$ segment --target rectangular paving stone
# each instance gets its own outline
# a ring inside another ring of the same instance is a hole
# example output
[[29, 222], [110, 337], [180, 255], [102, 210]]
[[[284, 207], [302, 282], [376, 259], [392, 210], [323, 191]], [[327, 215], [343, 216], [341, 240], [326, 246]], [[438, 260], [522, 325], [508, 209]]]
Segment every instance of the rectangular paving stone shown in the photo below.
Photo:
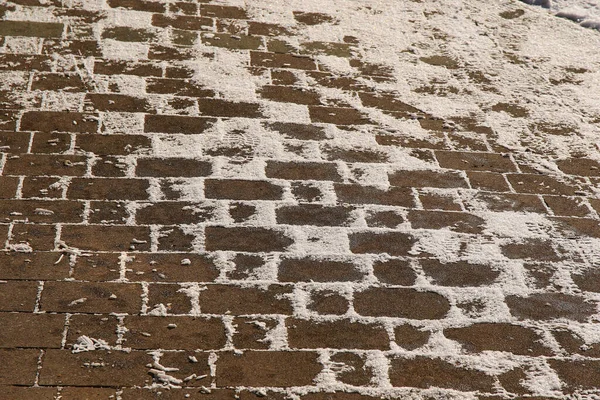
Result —
[[31, 386], [35, 381], [40, 350], [32, 349], [0, 349], [0, 374], [0, 385], [22, 385]]
[[322, 367], [317, 361], [317, 353], [307, 352], [292, 352], [270, 351], [265, 352], [247, 351], [240, 355], [230, 352], [224, 353], [219, 357], [218, 366], [220, 373], [217, 377], [217, 387], [238, 386], [268, 386], [279, 387], [311, 385]]
[[60, 314], [39, 314], [17, 313], [0, 313], [0, 343], [0, 347], [5, 348], [26, 347], [39, 348], [60, 348], [65, 322], [65, 316]]
[[44, 356], [39, 381], [40, 386], [95, 386], [116, 387], [137, 385], [142, 386], [151, 382], [151, 377], [148, 373], [148, 369], [145, 365], [152, 362], [152, 357], [145, 352], [133, 351], [128, 353], [116, 351], [97, 351], [74, 353], [68, 350], [59, 350], [49, 349]]
[[0, 22], [0, 36], [14, 36], [37, 37], [50, 38], [57, 37], [61, 37], [64, 27], [62, 23], [39, 22], [27, 21], [11, 21], [5, 20]]
[[126, 313], [136, 313], [140, 311], [141, 307], [141, 298], [142, 290], [139, 284], [99, 282], [80, 282], [64, 281], [62, 282], [46, 282], [42, 293], [41, 308], [47, 312], [66, 312], [109, 313], [113, 312]]

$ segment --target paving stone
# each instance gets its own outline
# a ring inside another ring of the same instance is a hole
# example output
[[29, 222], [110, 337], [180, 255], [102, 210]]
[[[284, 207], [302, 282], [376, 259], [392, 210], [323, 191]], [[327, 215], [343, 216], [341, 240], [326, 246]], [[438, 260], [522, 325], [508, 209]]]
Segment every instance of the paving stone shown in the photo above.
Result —
[[135, 349], [154, 349], [158, 348], [173, 349], [185, 349], [189, 350], [200, 349], [205, 350], [223, 348], [226, 342], [225, 328], [221, 320], [216, 318], [209, 319], [193, 317], [167, 317], [145, 316], [130, 316], [125, 319], [126, 334], [124, 336], [128, 347]]
[[389, 175], [390, 184], [393, 186], [408, 187], [424, 187], [447, 188], [466, 188], [467, 184], [464, 178], [458, 173], [452, 172], [420, 171], [412, 171], [398, 171]]
[[575, 296], [558, 293], [539, 293], [524, 297], [515, 295], [507, 296], [506, 301], [510, 310], [512, 315], [520, 319], [543, 320], [549, 320], [561, 318], [583, 322], [595, 313], [596, 305], [592, 302], [588, 302], [582, 297]]
[[399, 357], [391, 360], [391, 364], [390, 379], [393, 386], [402, 387], [415, 387], [422, 388], [439, 387], [464, 391], [472, 391], [491, 392], [493, 387], [494, 381], [493, 377], [477, 370], [458, 367], [448, 362], [438, 358], [429, 358], [418, 356], [414, 358], [403, 358]]
[[33, 312], [36, 302], [38, 290], [38, 283], [34, 281], [5, 281], [0, 284], [0, 311], [14, 311]]
[[29, 347], [38, 348], [60, 348], [65, 321], [64, 315], [54, 314], [38, 314], [16, 313], [0, 313], [0, 323], [4, 327], [0, 332], [0, 347], [7, 348], [13, 348], [18, 347], [25, 348]]
[[471, 170], [497, 172], [513, 172], [517, 170], [513, 162], [507, 157], [494, 153], [455, 152], [437, 151], [435, 153], [441, 167], [450, 169]]
[[333, 163], [301, 162], [291, 162], [269, 161], [266, 167], [266, 175], [270, 178], [274, 178], [292, 180], [315, 180], [336, 181], [340, 181], [340, 176], [337, 170], [337, 166]]
[[150, 382], [145, 365], [153, 359], [145, 352], [115, 352], [99, 351], [76, 353], [74, 354], [66, 350], [57, 350], [51, 349], [46, 352], [43, 362], [43, 371], [40, 376], [40, 384], [44, 386], [49, 385], [82, 386], [106, 386], [143, 385]]
[[59, 23], [23, 21], [0, 21], [0, 36], [19, 36], [48, 38], [61, 36], [64, 28], [63, 24]]
[[309, 258], [284, 258], [280, 263], [278, 269], [278, 279], [283, 282], [294, 282], [305, 281], [309, 282], [314, 281], [318, 282], [353, 281], [359, 281], [365, 276], [354, 263], [346, 261], [334, 261], [326, 259], [320, 259], [316, 257]]
[[240, 355], [229, 352], [223, 354], [218, 358], [219, 365], [223, 372], [217, 379], [217, 387], [236, 386], [246, 386], [250, 385], [280, 387], [310, 385], [322, 368], [317, 359], [317, 353], [304, 351], [282, 352], [268, 352], [248, 351]]
[[138, 312], [141, 307], [141, 287], [133, 284], [113, 283], [99, 283], [55, 282], [47, 282], [44, 286], [44, 290], [42, 296], [42, 309], [48, 312], [79, 312], [98, 313], [125, 312], [134, 313]]
[[418, 261], [426, 275], [431, 278], [432, 283], [444, 286], [485, 286], [493, 284], [495, 280], [499, 277], [500, 271], [493, 269], [490, 265], [474, 264], [466, 262], [459, 262], [443, 263], [436, 259], [422, 259]]
[[286, 321], [288, 336], [288, 342], [292, 348], [312, 348], [379, 349], [384, 350], [389, 348], [389, 339], [385, 329], [381, 326], [357, 323], [341, 320], [329, 322], [324, 322], [296, 319], [287, 319]]
[[413, 289], [397, 288], [372, 288], [355, 294], [354, 299], [354, 305], [355, 309], [359, 314], [367, 316], [383, 316], [416, 319], [437, 319], [444, 318], [449, 309], [449, 303], [444, 297], [436, 293], [430, 292], [421, 292]]
[[444, 334], [447, 338], [458, 341], [466, 351], [478, 353], [482, 351], [504, 351], [528, 356], [551, 355], [551, 350], [543, 346], [540, 334], [530, 329], [515, 325], [499, 323], [481, 323], [462, 328], [445, 329]]
[[35, 349], [0, 349], [0, 355], [2, 362], [0, 365], [0, 384], [4, 385], [7, 384], [29, 386], [33, 385], [36, 377], [37, 367], [40, 351]]

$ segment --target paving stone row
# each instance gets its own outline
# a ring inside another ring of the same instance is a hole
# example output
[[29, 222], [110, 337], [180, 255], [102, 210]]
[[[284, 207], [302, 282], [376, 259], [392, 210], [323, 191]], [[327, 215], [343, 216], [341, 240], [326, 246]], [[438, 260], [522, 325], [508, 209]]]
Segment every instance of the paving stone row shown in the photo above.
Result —
[[[586, 157], [553, 160], [554, 170], [537, 170], [523, 153], [504, 146], [495, 130], [475, 117], [440, 118], [417, 107], [400, 94], [376, 86], [396, 79], [391, 67], [362, 59], [359, 38], [343, 34], [338, 42], [301, 39], [310, 27], [336, 24], [336, 15], [292, 10], [293, 26], [260, 22], [246, 7], [201, 1], [107, 0], [100, 9], [55, 0], [12, 0], [0, 6], [0, 54], [0, 220], [0, 399], [217, 399], [290, 398], [303, 399], [453, 398], [458, 394], [492, 399], [536, 396], [533, 380], [540, 376], [557, 378], [556, 396], [596, 394], [600, 377], [600, 343], [590, 338], [598, 319], [600, 214], [600, 162]], [[202, 65], [219, 65], [226, 56], [241, 62], [239, 84], [252, 83], [252, 95], [241, 100], [202, 79]], [[419, 57], [422, 65], [478, 72], [446, 56]], [[489, 109], [522, 119], [528, 110], [500, 101]], [[342, 76], [325, 63], [329, 56], [343, 60], [354, 72]], [[478, 365], [490, 355], [506, 361], [499, 370]], [[28, 14], [50, 16], [45, 21], [13, 19]], [[395, 129], [382, 122], [388, 117], [407, 129]], [[442, 96], [426, 87], [418, 93]]]

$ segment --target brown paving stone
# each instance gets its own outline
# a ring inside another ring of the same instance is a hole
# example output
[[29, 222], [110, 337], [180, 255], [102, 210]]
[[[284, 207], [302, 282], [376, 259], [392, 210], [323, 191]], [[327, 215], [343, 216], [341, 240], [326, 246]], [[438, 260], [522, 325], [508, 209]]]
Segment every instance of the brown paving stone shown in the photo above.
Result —
[[419, 199], [424, 208], [429, 210], [433, 209], [449, 211], [461, 211], [461, 206], [459, 202], [453, 195], [449, 194], [443, 194], [431, 192], [423, 192], [419, 192]]
[[519, 212], [526, 212], [545, 213], [547, 212], [540, 198], [537, 195], [505, 193], [500, 193], [478, 192], [471, 200], [467, 202], [472, 208], [476, 208], [479, 205], [484, 205], [488, 210], [496, 212], [504, 212], [508, 211]]
[[158, 202], [154, 203], [145, 203], [140, 204], [142, 207], [136, 211], [136, 221], [140, 224], [158, 224], [165, 225], [192, 224], [209, 221], [213, 218], [215, 212], [214, 205], [210, 204], [182, 202]]
[[286, 138], [302, 140], [322, 140], [328, 138], [323, 127], [306, 124], [275, 122], [264, 123], [264, 126], [270, 129], [278, 132], [285, 136]]
[[31, 153], [62, 153], [68, 150], [71, 145], [71, 135], [66, 133], [48, 132], [38, 132], [34, 134], [33, 141], [31, 148]]
[[234, 6], [224, 6], [213, 4], [202, 4], [200, 7], [200, 13], [205, 16], [222, 18], [241, 19], [245, 19], [249, 17], [246, 12], [243, 8]]
[[372, 123], [371, 122], [366, 115], [361, 114], [358, 110], [351, 108], [316, 106], [309, 106], [309, 111], [312, 122], [323, 123], [330, 123], [338, 125], [359, 125]]
[[224, 48], [242, 50], [258, 50], [262, 45], [263, 41], [261, 37], [242, 35], [237, 34], [233, 35], [220, 33], [211, 33], [207, 34], [201, 34], [202, 43], [209, 46], [223, 47]]
[[122, 400], [183, 400], [187, 399], [196, 400], [213, 400], [256, 399], [256, 395], [250, 392], [236, 392], [235, 390], [221, 389], [200, 390], [196, 389], [172, 389], [168, 390], [159, 388], [155, 389], [132, 389], [124, 389], [122, 396]]
[[99, 313], [122, 312], [134, 313], [139, 312], [141, 305], [141, 286], [133, 284], [100, 282], [96, 283], [72, 282], [46, 282], [42, 293], [41, 306], [42, 310], [49, 312], [78, 312]]
[[553, 331], [553, 335], [564, 350], [571, 354], [579, 354], [583, 356], [598, 358], [600, 357], [600, 343], [587, 343], [578, 335], [574, 332], [564, 328], [560, 328]]
[[58, 156], [39, 154], [23, 154], [16, 158], [12, 158], [8, 159], [4, 168], [4, 175], [11, 175], [49, 176], [53, 175], [58, 176], [81, 176], [85, 174], [86, 170], [86, 164], [87, 160], [85, 156], [71, 155], [62, 155]]
[[124, 320], [127, 331], [124, 336], [127, 346], [136, 349], [154, 349], [158, 348], [169, 349], [200, 349], [205, 350], [223, 348], [226, 342], [225, 328], [222, 321], [217, 318], [208, 319], [195, 317], [166, 317], [144, 316], [129, 316]]
[[411, 249], [416, 240], [412, 235], [401, 232], [386, 232], [382, 233], [365, 231], [354, 233], [349, 235], [350, 243], [350, 249], [354, 254], [375, 253], [386, 253], [392, 256], [406, 256]]
[[436, 293], [430, 292], [421, 292], [413, 289], [395, 288], [371, 288], [354, 294], [354, 306], [357, 313], [366, 316], [384, 316], [415, 319], [439, 319], [444, 318], [450, 307], [448, 301], [442, 296]]
[[0, 145], [3, 146], [4, 152], [17, 154], [22, 153], [26, 153], [30, 139], [30, 134], [26, 132], [4, 132], [0, 131]]
[[94, 64], [94, 74], [104, 74], [109, 75], [118, 74], [144, 76], [162, 76], [162, 69], [160, 65], [156, 63], [141, 61], [142, 62], [132, 61], [110, 60], [96, 60]]
[[386, 284], [406, 286], [410, 286], [414, 284], [416, 278], [416, 274], [410, 266], [408, 261], [400, 259], [391, 259], [384, 261], [376, 261], [373, 265], [373, 272], [380, 282]]
[[400, 206], [409, 207], [414, 205], [414, 197], [410, 189], [391, 187], [387, 190], [383, 190], [378, 188], [358, 185], [356, 184], [335, 184], [334, 186], [339, 202], [354, 204], [374, 204]]
[[78, 257], [74, 260], [70, 258], [69, 263], [71, 267], [71, 277], [77, 280], [94, 281], [108, 281], [120, 279], [120, 253], [94, 253]]
[[93, 133], [97, 131], [98, 125], [97, 117], [93, 114], [70, 112], [33, 111], [32, 111], [29, 111], [24, 114], [21, 120], [21, 129], [31, 131], [44, 131], [49, 132], [51, 131]]
[[455, 152], [439, 151], [435, 151], [435, 155], [439, 162], [441, 167], [451, 169], [497, 172], [513, 172], [517, 170], [513, 162], [509, 158], [496, 153]]
[[600, 226], [596, 220], [584, 218], [579, 218], [557, 217], [550, 220], [553, 221], [558, 232], [569, 238], [575, 238], [584, 236], [588, 236], [596, 238], [600, 238]]
[[56, 233], [55, 225], [23, 224], [16, 224], [13, 226], [11, 238], [9, 241], [9, 245], [22, 244], [28, 244], [34, 251], [52, 251], [55, 247], [54, 241]]
[[99, 400], [112, 399], [116, 397], [116, 390], [108, 388], [93, 388], [63, 387], [60, 392], [61, 400]]
[[119, 94], [112, 94], [88, 93], [84, 100], [93, 110], [105, 112], [152, 112], [153, 110], [147, 100], [141, 97]]
[[3, 361], [0, 364], [0, 384], [26, 385], [29, 386], [33, 385], [36, 377], [37, 367], [40, 351], [35, 349], [0, 349], [0, 359]]
[[584, 176], [600, 176], [600, 164], [595, 160], [587, 159], [583, 158], [569, 159], [561, 160], [556, 163], [559, 169], [565, 173], [568, 174]]
[[429, 171], [425, 170], [420, 171], [409, 170], [411, 171], [398, 171], [389, 175], [389, 181], [392, 186], [409, 187], [425, 187], [448, 188], [467, 188], [467, 183], [460, 173], [452, 172]]
[[44, 73], [46, 74], [36, 74], [32, 82], [31, 90], [61, 90], [67, 92], [80, 92], [85, 91], [86, 87], [80, 76], [76, 74]]
[[138, 226], [118, 226], [96, 225], [70, 225], [62, 227], [61, 239], [69, 245], [82, 249], [97, 251], [120, 251], [133, 250], [131, 247], [138, 250], [149, 250], [150, 246], [150, 231], [148, 227]]
[[211, 127], [215, 120], [211, 118], [192, 117], [171, 115], [152, 115], [150, 114], [145, 116], [145, 124], [144, 131], [147, 132], [172, 133], [193, 134], [200, 133]]
[[167, 94], [171, 94], [180, 96], [201, 97], [212, 97], [215, 93], [211, 90], [203, 87], [188, 80], [180, 79], [150, 78], [146, 79], [146, 90], [148, 93]]
[[210, 226], [205, 228], [206, 246], [207, 251], [225, 250], [255, 252], [270, 251], [283, 251], [293, 244], [293, 239], [282, 232], [272, 229], [248, 227], [228, 227]]
[[144, 177], [193, 177], [210, 175], [212, 170], [212, 164], [208, 161], [204, 161], [192, 159], [175, 158], [163, 159], [143, 158], [137, 160], [136, 175]]
[[596, 360], [583, 360], [579, 361], [567, 360], [549, 360], [549, 364], [557, 373], [559, 377], [565, 384], [568, 394], [578, 390], [593, 390], [597, 389], [597, 383], [600, 378], [599, 372], [600, 362]]
[[584, 217], [590, 215], [590, 211], [581, 198], [577, 198], [560, 196], [544, 196], [543, 199], [546, 204], [556, 216], [563, 216]]
[[184, 253], [139, 253], [135, 254], [130, 254], [126, 264], [126, 275], [130, 281], [186, 282], [193, 281], [210, 282], [215, 280], [219, 276], [219, 272], [211, 259], [205, 255]]
[[560, 181], [554, 177], [546, 175], [526, 174], [510, 174], [505, 175], [515, 190], [520, 193], [542, 194], [574, 196], [578, 190], [578, 187], [574, 185]]
[[318, 105], [321, 103], [319, 94], [313, 90], [288, 86], [282, 86], [266, 85], [261, 88], [259, 92], [263, 98], [282, 102], [289, 102], [308, 105]]
[[[175, 226], [167, 226], [159, 229], [158, 236], [158, 251], [185, 252], [190, 252], [194, 250], [194, 242], [196, 238], [196, 235], [188, 232], [183, 228]], [[129, 249], [135, 250], [137, 246], [132, 246], [134, 247]], [[140, 250], [144, 250], [143, 246]]]
[[230, 352], [222, 354], [219, 358], [217, 366], [221, 372], [217, 379], [217, 387], [232, 386], [268, 386], [277, 387], [310, 385], [323, 367], [317, 361], [317, 353], [296, 351], [290, 352], [280, 352], [274, 351], [268, 352], [248, 351], [239, 356]]
[[38, 290], [38, 283], [34, 281], [5, 281], [0, 284], [0, 311], [15, 311], [32, 312], [35, 306]]
[[64, 315], [54, 314], [38, 314], [16, 313], [0, 313], [0, 324], [3, 328], [0, 331], [0, 347], [5, 348], [23, 347], [54, 348], [60, 348], [64, 327], [65, 319]]
[[385, 329], [381, 326], [370, 324], [357, 323], [344, 320], [340, 320], [325, 322], [297, 319], [286, 319], [288, 342], [291, 348], [313, 348], [370, 349], [378, 349], [385, 350], [389, 348], [389, 338]]
[[307, 305], [307, 309], [315, 312], [319, 314], [328, 315], [326, 314], [340, 315], [344, 314], [348, 311], [349, 303], [347, 299], [335, 291], [323, 290], [314, 290], [310, 292], [310, 299]]
[[39, 280], [56, 280], [63, 279], [68, 277], [70, 268], [68, 256], [60, 259], [61, 253], [53, 252], [18, 253], [16, 252], [0, 252], [0, 279]]
[[52, 349], [47, 351], [44, 357], [42, 371], [40, 377], [40, 385], [91, 386], [110, 386], [114, 387], [128, 385], [144, 385], [150, 381], [145, 365], [153, 359], [145, 353], [134, 351], [129, 353], [100, 351], [78, 353], [74, 354], [69, 351]]
[[0, 393], [0, 400], [11, 400], [15, 399], [26, 400], [54, 400], [56, 399], [55, 395], [57, 391], [57, 388], [43, 387], [12, 386], [2, 386], [2, 393]]
[[308, 162], [293, 162], [267, 161], [266, 174], [268, 178], [274, 178], [292, 180], [314, 180], [337, 181], [341, 180], [336, 164], [332, 163]]
[[491, 392], [493, 387], [494, 381], [493, 377], [477, 370], [458, 367], [448, 362], [438, 358], [427, 358], [422, 356], [418, 356], [414, 358], [403, 358], [399, 357], [391, 360], [390, 380], [393, 386], [401, 387], [405, 386], [423, 388], [437, 387], [453, 389], [464, 391], [474, 391]]
[[98, 200], [144, 200], [148, 198], [148, 192], [149, 184], [147, 180], [143, 179], [100, 179], [77, 178], [72, 180], [67, 191], [67, 197], [73, 199]]
[[291, 293], [291, 288], [286, 286], [278, 285], [271, 285], [267, 288], [243, 287], [228, 285], [207, 285], [205, 290], [202, 290], [199, 295], [199, 301], [201, 312], [209, 314], [215, 314], [230, 313], [234, 315], [249, 314], [292, 314], [292, 307], [290, 301], [285, 295]]
[[188, 314], [191, 312], [192, 306], [190, 298], [187, 294], [182, 291], [183, 287], [178, 284], [150, 284], [148, 291], [148, 309], [150, 313], [154, 307], [161, 304], [166, 307], [166, 311], [170, 314]]
[[407, 324], [403, 324], [405, 325], [400, 325], [394, 328], [395, 339], [395, 343], [407, 350], [413, 350], [421, 347], [428, 342], [430, 337], [430, 333], [419, 329]]
[[281, 207], [276, 210], [276, 219], [279, 224], [302, 225], [329, 226], [347, 226], [353, 219], [352, 214], [353, 208], [345, 206], [325, 206], [310, 204], [304, 204], [296, 206], [285, 206]]
[[483, 323], [461, 328], [444, 329], [444, 334], [447, 338], [457, 341], [462, 345], [464, 349], [471, 353], [477, 353], [488, 350], [497, 351], [504, 351], [529, 356], [552, 355], [551, 351], [541, 344], [541, 338], [540, 334], [530, 329], [515, 325], [500, 323]]
[[583, 322], [596, 313], [596, 304], [592, 302], [588, 302], [584, 298], [560, 293], [537, 293], [527, 297], [523, 297], [515, 295], [507, 296], [505, 300], [509, 308], [512, 315], [522, 320], [528, 319], [535, 320], [549, 320], [561, 318]]
[[[373, 369], [366, 364], [365, 357], [357, 354], [346, 352], [339, 352], [330, 357], [333, 362], [340, 363], [345, 366], [341, 370], [336, 373], [336, 379], [341, 382], [356, 386], [364, 386], [369, 385], [373, 375]], [[353, 396], [349, 394], [346, 396]], [[313, 396], [309, 398], [314, 398], [314, 394]]]
[[507, 192], [511, 190], [506, 180], [502, 174], [490, 172], [471, 171], [467, 171], [467, 175], [470, 182], [472, 188], [477, 189], [488, 191], [497, 192]]
[[127, 222], [129, 218], [129, 212], [126, 208], [126, 202], [91, 201], [90, 204], [90, 212], [88, 216], [88, 222], [92, 224], [123, 224]]
[[66, 347], [72, 349], [74, 344], [78, 343], [79, 336], [85, 336], [99, 340], [103, 340], [110, 345], [113, 346], [117, 344], [117, 329], [118, 321], [115, 316], [103, 314], [78, 314], [70, 316], [68, 330], [66, 338]]
[[63, 24], [59, 23], [25, 21], [0, 21], [0, 36], [15, 36], [38, 37], [61, 37], [63, 30]]
[[284, 258], [280, 263], [278, 269], [278, 279], [282, 282], [292, 282], [307, 281], [324, 282], [347, 281], [360, 281], [364, 276], [362, 272], [358, 270], [357, 265], [347, 261], [335, 261], [313, 257], [308, 258]]
[[365, 221], [368, 227], [383, 228], [396, 228], [400, 225], [406, 221], [403, 215], [396, 211], [367, 211], [365, 217]]
[[443, 263], [436, 259], [422, 259], [418, 261], [426, 275], [432, 279], [432, 283], [444, 286], [480, 286], [493, 284], [498, 277], [500, 272], [487, 265], [477, 264], [473, 264], [466, 262], [459, 262]]
[[37, 223], [45, 223], [64, 222], [71, 223], [82, 222], [83, 204], [79, 202], [71, 201], [52, 201], [32, 200], [28, 201], [10, 200], [0, 200], [0, 218], [4, 221], [16, 220]]
[[280, 200], [283, 194], [283, 190], [281, 186], [265, 181], [235, 180], [225, 180], [207, 179], [204, 183], [206, 198], [222, 199], [245, 200]]
[[453, 231], [465, 233], [477, 234], [482, 232], [484, 228], [485, 222], [482, 218], [472, 214], [457, 212], [431, 211], [419, 210], [411, 210], [407, 215], [413, 229], [435, 229], [437, 230], [447, 228]]
[[270, 340], [268, 339], [268, 335], [271, 330], [276, 327], [278, 322], [274, 319], [270, 319], [257, 317], [236, 317], [233, 322], [236, 331], [233, 337], [234, 346], [239, 349], [269, 349], [270, 345]]
[[61, 198], [63, 193], [63, 186], [67, 186], [62, 183], [60, 177], [47, 178], [49, 177], [25, 177], [21, 189], [21, 196], [24, 198], [43, 198], [52, 199]]

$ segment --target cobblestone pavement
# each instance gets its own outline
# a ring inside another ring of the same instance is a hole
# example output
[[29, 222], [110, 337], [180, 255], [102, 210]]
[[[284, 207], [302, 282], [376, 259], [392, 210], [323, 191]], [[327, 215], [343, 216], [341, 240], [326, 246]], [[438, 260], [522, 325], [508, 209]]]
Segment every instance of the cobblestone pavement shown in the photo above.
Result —
[[598, 151], [600, 35], [520, 2], [392, 1], [286, 1], [14, 0], [0, 4], [0, 244], [0, 399], [291, 399], [314, 400], [422, 399], [597, 398], [600, 393], [600, 271], [600, 156]]

